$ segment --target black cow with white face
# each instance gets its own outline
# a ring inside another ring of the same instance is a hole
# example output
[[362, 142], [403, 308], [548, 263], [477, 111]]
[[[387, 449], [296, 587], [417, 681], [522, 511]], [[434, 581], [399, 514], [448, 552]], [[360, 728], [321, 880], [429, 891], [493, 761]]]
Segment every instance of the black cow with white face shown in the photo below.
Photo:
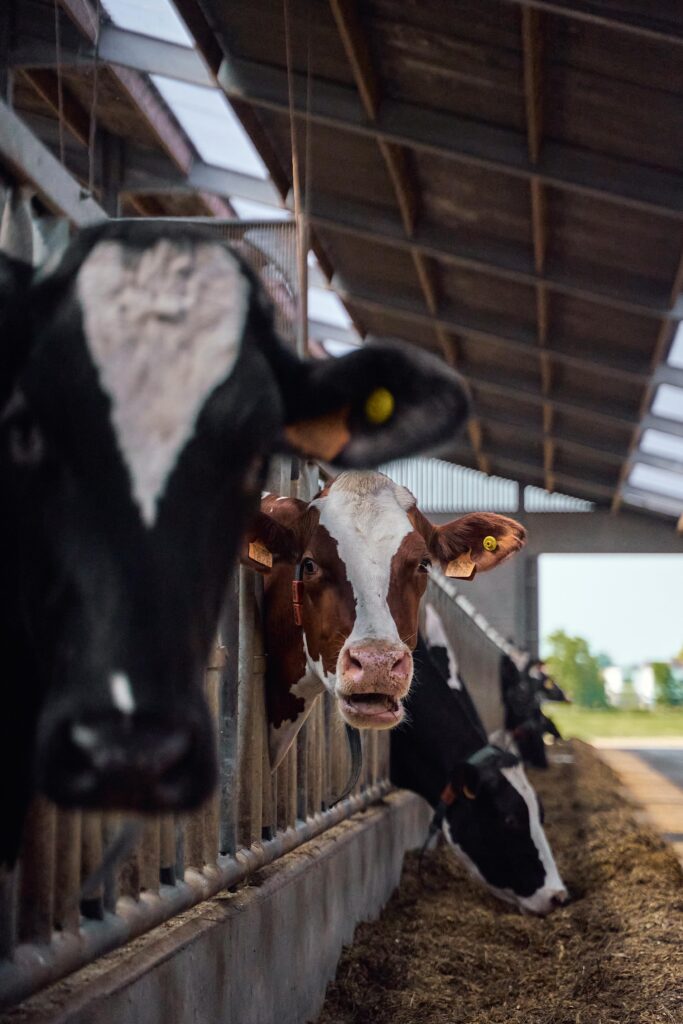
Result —
[[529, 913], [545, 915], [565, 902], [568, 897], [543, 830], [539, 801], [515, 755], [490, 745], [477, 712], [461, 678], [452, 668], [456, 664], [441, 621], [432, 605], [427, 605], [424, 635], [420, 636], [415, 653], [416, 674], [413, 689], [406, 705], [407, 721], [391, 733], [391, 777], [395, 784], [418, 792], [433, 806], [443, 811], [442, 829], [450, 846], [474, 877], [485, 884], [495, 895]]
[[56, 267], [40, 272], [6, 258], [0, 260], [0, 650], [4, 695], [0, 742], [0, 774], [13, 782], [0, 860], [13, 860], [27, 797], [35, 785], [61, 805], [155, 811], [195, 808], [210, 792], [217, 776], [211, 724], [201, 690], [203, 671], [229, 573], [256, 510], [270, 454], [278, 450], [327, 459], [340, 466], [360, 466], [426, 448], [452, 436], [467, 416], [467, 399], [460, 379], [436, 358], [397, 345], [366, 348], [337, 361], [303, 362], [280, 343], [255, 278], [228, 247], [203, 231], [160, 224], [111, 223], [87, 230], [74, 240]]

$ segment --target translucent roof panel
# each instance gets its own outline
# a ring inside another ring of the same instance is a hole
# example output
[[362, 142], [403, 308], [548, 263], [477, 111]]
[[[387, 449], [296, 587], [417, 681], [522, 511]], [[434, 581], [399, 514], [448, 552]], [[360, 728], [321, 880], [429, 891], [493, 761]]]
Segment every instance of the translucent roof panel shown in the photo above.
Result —
[[282, 208], [268, 205], [245, 199], [235, 197], [230, 200], [231, 204], [241, 220], [246, 220], [250, 221], [255, 220], [259, 221], [288, 220], [293, 216], [290, 212]]
[[647, 453], [667, 458], [677, 459], [683, 462], [683, 438], [664, 432], [652, 429], [647, 429], [643, 434], [639, 446], [641, 450]]
[[268, 177], [267, 169], [233, 111], [221, 90], [202, 87], [152, 74], [152, 80], [204, 161], [215, 166], [237, 171], [263, 179]]
[[308, 295], [308, 313], [310, 318], [325, 323], [340, 327], [352, 327], [352, 321], [337, 295], [333, 292], [317, 288], [310, 288]]
[[116, 26], [169, 42], [193, 47], [193, 40], [170, 0], [104, 0], [103, 6]]
[[663, 384], [658, 387], [652, 407], [652, 411], [655, 415], [674, 420], [683, 422], [683, 389], [669, 384]]
[[347, 342], [333, 339], [322, 339], [320, 343], [325, 352], [332, 357], [337, 358], [357, 349], [360, 343]]
[[629, 478], [629, 485], [647, 491], [680, 499], [683, 504], [683, 475], [636, 462], [631, 471]]
[[678, 326], [670, 352], [667, 360], [669, 364], [677, 368], [683, 368], [683, 321]]

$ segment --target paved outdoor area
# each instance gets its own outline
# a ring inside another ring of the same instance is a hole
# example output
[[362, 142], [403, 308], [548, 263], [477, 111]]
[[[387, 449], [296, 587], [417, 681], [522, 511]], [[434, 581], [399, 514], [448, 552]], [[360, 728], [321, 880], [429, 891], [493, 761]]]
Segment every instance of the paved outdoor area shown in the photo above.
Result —
[[632, 798], [641, 804], [648, 819], [673, 845], [683, 864], [683, 740], [668, 738], [650, 739], [646, 738], [628, 739], [611, 738], [607, 740], [596, 739], [593, 744], [600, 752], [602, 757], [619, 775]]

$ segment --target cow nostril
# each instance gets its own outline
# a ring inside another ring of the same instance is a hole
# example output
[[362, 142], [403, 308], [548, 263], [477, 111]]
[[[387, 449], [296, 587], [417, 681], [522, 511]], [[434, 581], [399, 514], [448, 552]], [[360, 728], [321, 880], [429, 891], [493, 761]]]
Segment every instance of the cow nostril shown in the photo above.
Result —
[[361, 660], [357, 653], [348, 649], [344, 652], [343, 665], [343, 671], [346, 676], [350, 677], [353, 681], [358, 682], [362, 679], [364, 668]]
[[561, 892], [559, 893], [555, 893], [551, 898], [551, 902], [554, 907], [560, 907], [566, 905], [568, 901], [568, 894], [565, 892]]
[[411, 655], [407, 652], [403, 652], [396, 660], [391, 670], [392, 675], [405, 679], [411, 675]]

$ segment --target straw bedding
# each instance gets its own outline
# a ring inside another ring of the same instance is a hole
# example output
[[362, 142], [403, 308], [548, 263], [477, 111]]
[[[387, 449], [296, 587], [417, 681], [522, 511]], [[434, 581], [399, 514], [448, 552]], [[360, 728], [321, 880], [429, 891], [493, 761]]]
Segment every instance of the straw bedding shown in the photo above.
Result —
[[545, 773], [531, 773], [546, 807], [546, 828], [561, 872], [573, 898], [571, 904], [543, 920], [522, 915], [495, 900], [474, 884], [444, 846], [427, 855], [420, 884], [415, 853], [407, 857], [400, 887], [377, 922], [359, 925], [353, 945], [345, 951], [317, 1024], [577, 1024], [683, 1024], [683, 875], [672, 850], [654, 833], [634, 821], [633, 810], [620, 792], [618, 780], [587, 745], [574, 741], [554, 748], [565, 755]]

